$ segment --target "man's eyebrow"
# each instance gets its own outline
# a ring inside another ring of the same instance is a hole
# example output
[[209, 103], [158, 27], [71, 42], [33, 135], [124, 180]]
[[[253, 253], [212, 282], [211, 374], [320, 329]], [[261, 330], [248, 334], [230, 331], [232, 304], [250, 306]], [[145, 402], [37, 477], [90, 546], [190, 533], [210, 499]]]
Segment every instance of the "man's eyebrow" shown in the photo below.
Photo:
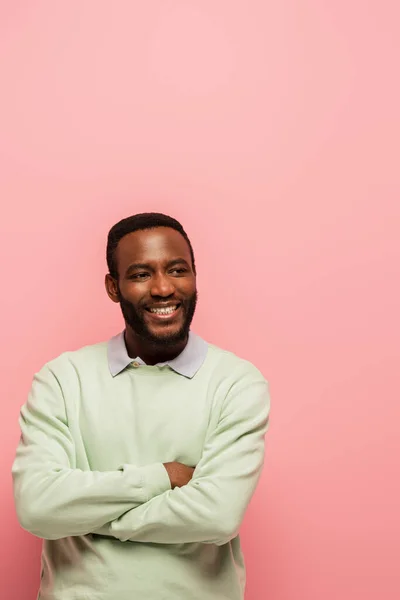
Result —
[[167, 263], [167, 266], [170, 267], [180, 264], [184, 264], [188, 266], [189, 266], [189, 263], [183, 258], [177, 258], [172, 260]]
[[[146, 263], [133, 263], [128, 266], [128, 267], [125, 273], [127, 275], [136, 270], [142, 269], [145, 270], [154, 270], [152, 266], [150, 264]], [[166, 266], [169, 268], [180, 264], [184, 264], [188, 266], [190, 266], [188, 262], [183, 258], [179, 257], [168, 262]]]

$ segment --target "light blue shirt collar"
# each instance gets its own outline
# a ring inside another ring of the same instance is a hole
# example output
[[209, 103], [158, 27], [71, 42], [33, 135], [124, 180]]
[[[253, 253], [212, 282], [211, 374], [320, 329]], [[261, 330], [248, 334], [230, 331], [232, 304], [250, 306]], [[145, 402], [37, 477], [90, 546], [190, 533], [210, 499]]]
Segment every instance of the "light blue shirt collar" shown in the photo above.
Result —
[[[208, 344], [200, 337], [190, 331], [188, 342], [183, 351], [175, 358], [169, 361], [163, 363], [159, 363], [155, 366], [162, 366], [167, 365], [177, 373], [186, 377], [191, 378], [195, 375], [202, 365], [206, 357], [208, 349]], [[114, 377], [124, 370], [130, 364], [134, 362], [145, 366], [144, 361], [139, 357], [132, 359], [128, 354], [125, 342], [124, 331], [109, 340], [107, 349], [109, 368], [112, 375]]]

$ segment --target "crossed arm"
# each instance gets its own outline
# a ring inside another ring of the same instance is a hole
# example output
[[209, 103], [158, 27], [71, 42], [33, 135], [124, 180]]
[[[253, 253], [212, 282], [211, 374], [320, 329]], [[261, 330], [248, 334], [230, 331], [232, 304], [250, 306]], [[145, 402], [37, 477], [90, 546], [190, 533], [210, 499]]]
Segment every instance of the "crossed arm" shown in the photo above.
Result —
[[55, 377], [47, 367], [35, 376], [28, 402], [22, 407], [20, 421], [21, 437], [13, 467], [14, 495], [17, 514], [22, 527], [41, 538], [50, 539], [89, 534], [107, 535], [125, 541], [164, 543], [200, 542], [222, 544], [236, 535], [260, 475], [264, 456], [264, 436], [268, 426], [269, 404], [268, 385], [256, 371], [242, 378], [224, 400], [217, 426], [209, 434], [200, 460], [189, 483], [173, 489], [165, 466], [161, 462], [141, 467], [126, 464], [116, 471], [103, 472], [83, 471], [74, 467], [74, 444], [68, 427], [62, 395]]

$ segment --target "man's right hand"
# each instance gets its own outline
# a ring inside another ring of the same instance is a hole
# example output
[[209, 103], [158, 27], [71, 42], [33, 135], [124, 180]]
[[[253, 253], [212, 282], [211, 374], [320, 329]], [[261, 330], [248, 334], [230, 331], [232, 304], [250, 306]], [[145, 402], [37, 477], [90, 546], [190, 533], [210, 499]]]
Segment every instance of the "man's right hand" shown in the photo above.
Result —
[[187, 485], [192, 478], [194, 472], [194, 468], [190, 467], [178, 462], [170, 462], [168, 463], [164, 463], [164, 466], [167, 471], [168, 475], [170, 479], [172, 489], [176, 487], [181, 487]]

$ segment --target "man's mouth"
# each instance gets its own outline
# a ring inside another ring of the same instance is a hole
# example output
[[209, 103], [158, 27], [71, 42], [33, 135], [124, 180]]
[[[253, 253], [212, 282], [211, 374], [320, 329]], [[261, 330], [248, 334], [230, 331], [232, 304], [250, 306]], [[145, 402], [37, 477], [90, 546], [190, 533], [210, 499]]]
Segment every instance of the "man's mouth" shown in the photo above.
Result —
[[182, 304], [179, 303], [175, 304], [162, 307], [149, 307], [145, 310], [150, 313], [154, 318], [161, 319], [166, 320], [164, 319], [169, 319], [175, 317], [179, 310]]

